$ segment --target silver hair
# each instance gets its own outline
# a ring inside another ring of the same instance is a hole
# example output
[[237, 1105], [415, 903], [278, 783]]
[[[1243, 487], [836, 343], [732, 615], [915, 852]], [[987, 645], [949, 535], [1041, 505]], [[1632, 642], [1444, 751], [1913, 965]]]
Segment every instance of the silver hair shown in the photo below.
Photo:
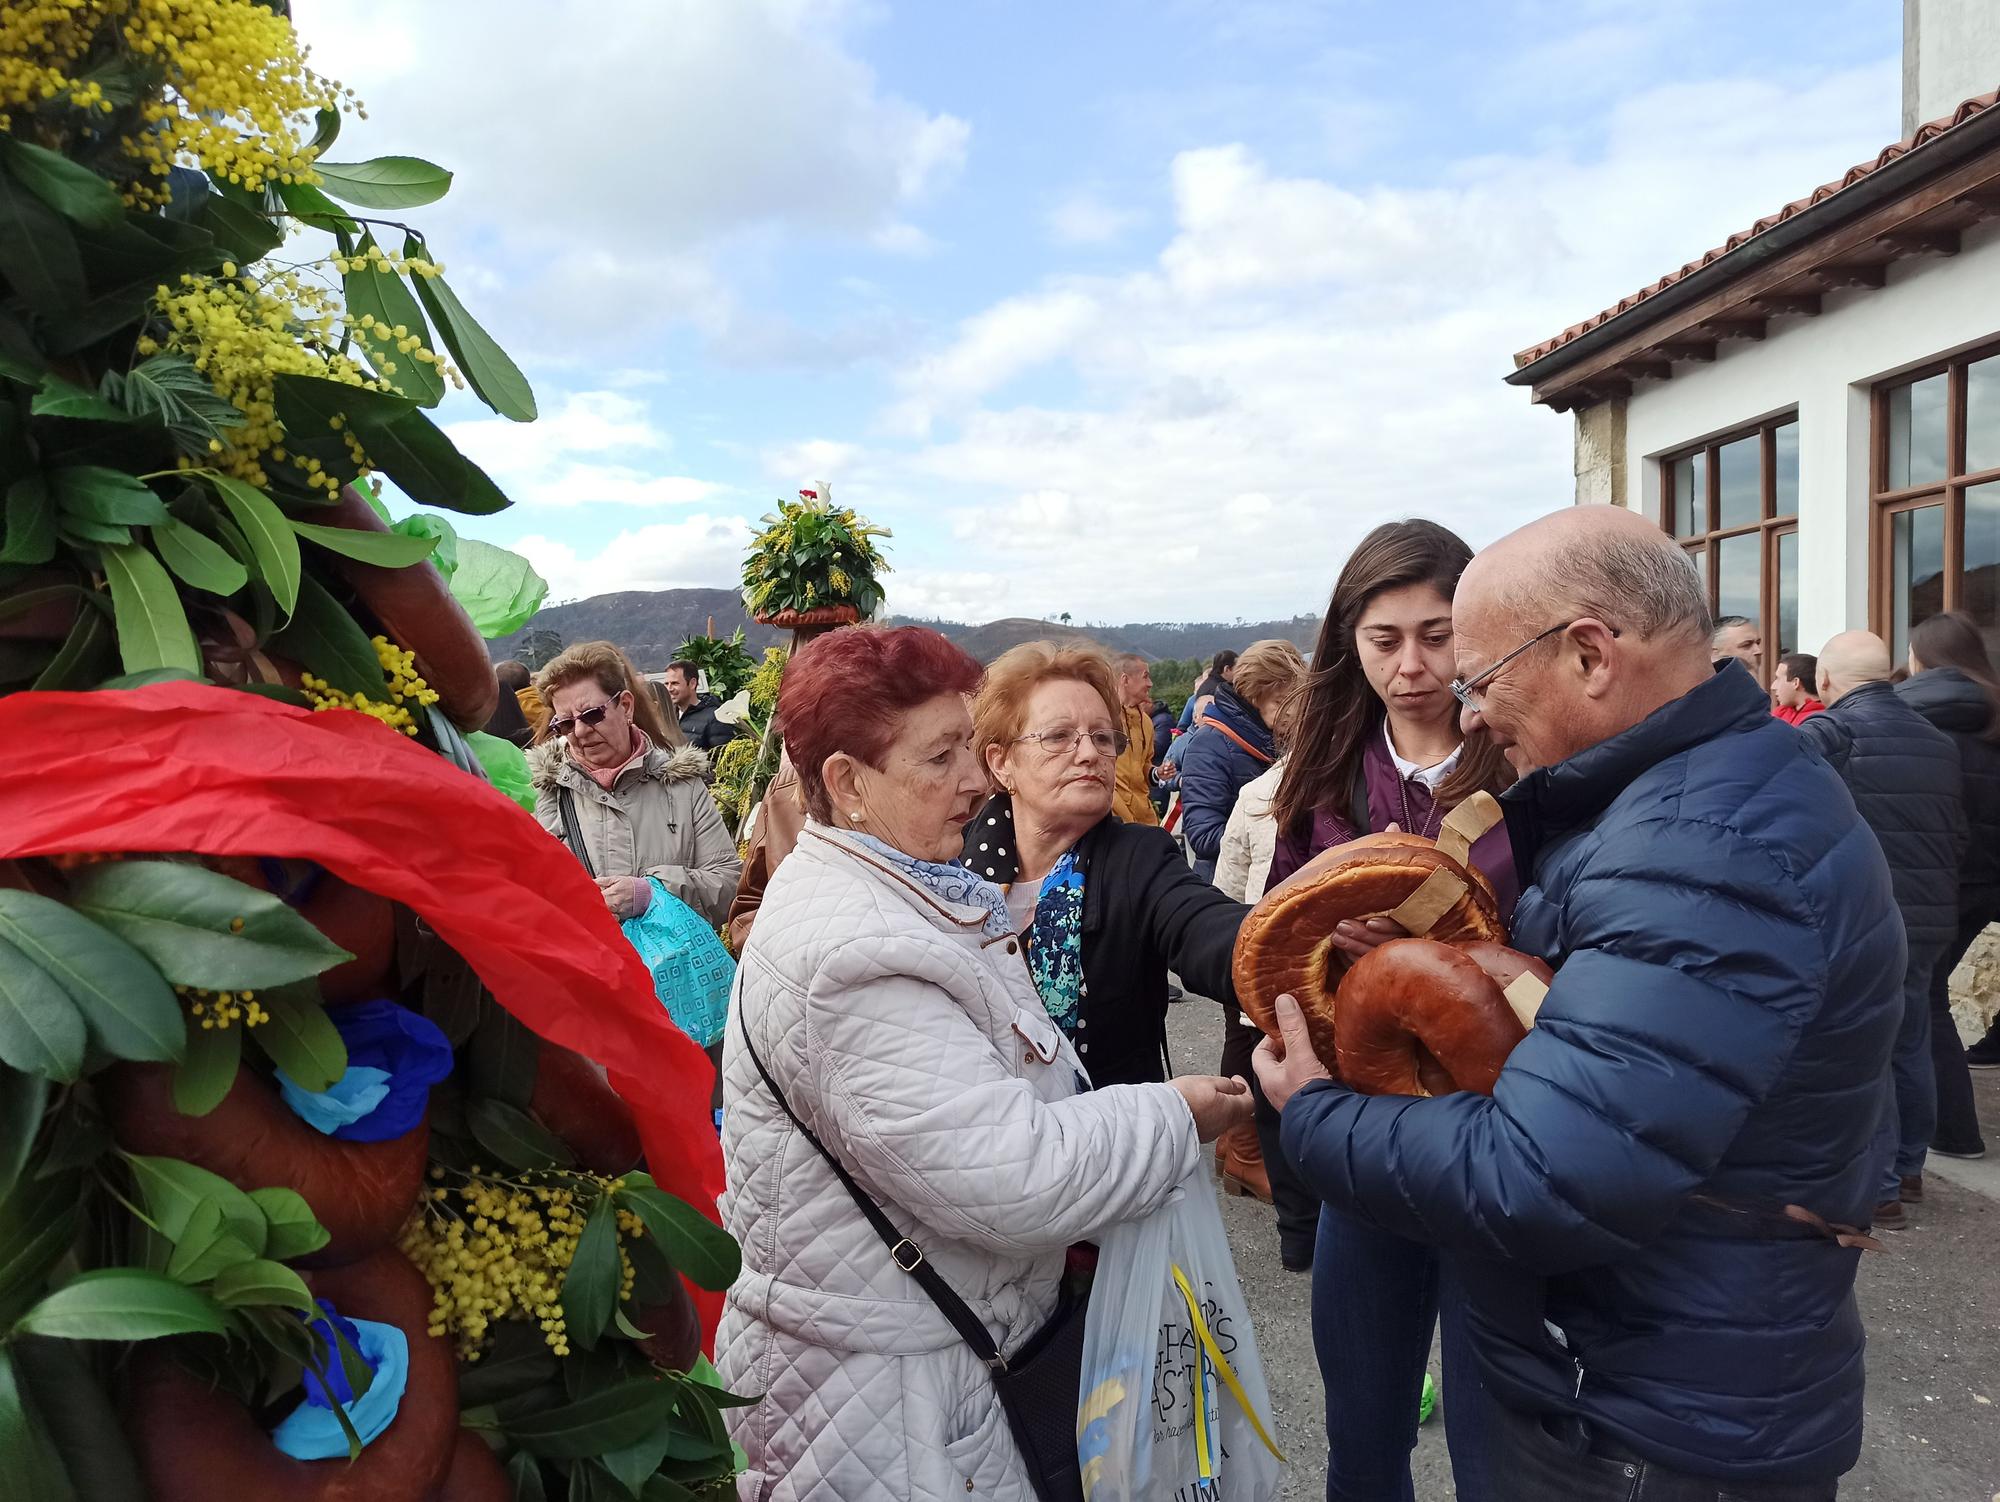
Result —
[[1620, 536], [1583, 539], [1564, 545], [1543, 561], [1539, 594], [1569, 601], [1574, 614], [1592, 616], [1644, 640], [1678, 632], [1707, 642], [1716, 629], [1706, 602], [1706, 589], [1688, 553], [1663, 535], [1657, 541]]

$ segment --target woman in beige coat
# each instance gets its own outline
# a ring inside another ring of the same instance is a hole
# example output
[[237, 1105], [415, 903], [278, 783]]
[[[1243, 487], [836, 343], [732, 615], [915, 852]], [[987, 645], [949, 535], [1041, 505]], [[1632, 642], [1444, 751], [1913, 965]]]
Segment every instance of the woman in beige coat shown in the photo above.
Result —
[[540, 823], [559, 839], [570, 844], [562, 805], [566, 793], [585, 855], [613, 915], [622, 920], [642, 914], [652, 899], [652, 878], [714, 926], [723, 922], [741, 870], [736, 850], [706, 785], [707, 757], [696, 748], [667, 749], [656, 703], [621, 652], [609, 642], [590, 642], [568, 648], [537, 673], [534, 686], [552, 712], [542, 740], [529, 754]]

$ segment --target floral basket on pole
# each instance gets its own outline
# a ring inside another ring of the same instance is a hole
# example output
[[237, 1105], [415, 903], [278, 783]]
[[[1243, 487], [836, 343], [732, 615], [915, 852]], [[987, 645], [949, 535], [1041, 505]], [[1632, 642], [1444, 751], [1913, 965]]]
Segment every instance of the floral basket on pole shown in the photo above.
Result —
[[[546, 589], [522, 560], [457, 534], [437, 511], [488, 514], [508, 501], [428, 415], [457, 386], [514, 421], [535, 416], [529, 383], [457, 299], [421, 230], [401, 218], [446, 193], [450, 174], [413, 157], [328, 161], [353, 94], [311, 72], [282, 6], [227, 0], [81, 0], [59, 7], [0, 3], [0, 1497], [126, 1500], [724, 1496], [736, 1463], [719, 1415], [734, 1403], [700, 1353], [738, 1252], [713, 1219], [721, 1179], [706, 1058], [672, 1024], [583, 870], [487, 777], [511, 752], [478, 734], [498, 698], [485, 638], [519, 628]], [[392, 520], [371, 477], [380, 474], [427, 511]]]

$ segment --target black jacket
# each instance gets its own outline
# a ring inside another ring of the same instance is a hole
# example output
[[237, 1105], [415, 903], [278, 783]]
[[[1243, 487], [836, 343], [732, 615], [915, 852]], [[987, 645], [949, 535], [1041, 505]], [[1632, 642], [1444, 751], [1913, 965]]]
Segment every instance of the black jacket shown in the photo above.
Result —
[[734, 728], [720, 721], [715, 713], [721, 701], [712, 694], [702, 693], [697, 695], [696, 702], [678, 716], [679, 725], [689, 744], [711, 752], [728, 743], [737, 732]]
[[1967, 914], [2000, 912], [2000, 748], [1986, 734], [1994, 715], [1994, 704], [1985, 689], [1958, 669], [1947, 667], [1923, 671], [1897, 687], [1898, 696], [1956, 742], [1960, 755], [1962, 796], [1969, 838], [1959, 878], [1960, 909]]
[[[1248, 910], [1193, 873], [1171, 836], [1159, 828], [1126, 823], [1109, 814], [1080, 839], [1078, 850], [1085, 877], [1082, 934], [1084, 993], [1074, 1044], [1094, 1086], [1163, 1081], [1168, 970], [1172, 969], [1191, 992], [1235, 1006], [1231, 962], [1235, 937]], [[1009, 884], [1017, 875], [1011, 799], [1004, 792], [991, 799], [968, 828], [964, 860], [971, 869], [995, 883]]]
[[1840, 771], [1862, 817], [1879, 840], [1892, 874], [1896, 903], [1905, 924], [1912, 981], [1927, 988], [1930, 962], [1955, 939], [1958, 920], [1958, 872], [1965, 839], [1958, 747], [1883, 681], [1851, 689], [1824, 713], [1809, 717], [1797, 732], [1821, 748]]

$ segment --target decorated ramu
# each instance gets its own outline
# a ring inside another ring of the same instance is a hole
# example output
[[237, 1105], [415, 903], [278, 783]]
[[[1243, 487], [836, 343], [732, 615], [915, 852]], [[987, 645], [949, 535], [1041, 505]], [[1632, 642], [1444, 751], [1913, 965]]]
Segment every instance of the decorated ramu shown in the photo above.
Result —
[[519, 629], [546, 592], [523, 559], [457, 534], [440, 512], [491, 513], [508, 502], [428, 414], [454, 388], [519, 422], [536, 413], [528, 381], [460, 303], [412, 211], [444, 195], [450, 174], [414, 157], [329, 160], [353, 93], [312, 71], [282, 6], [223, 0], [0, 3], [0, 938], [0, 1497], [41, 1499], [672, 1498], [724, 1494], [736, 1465], [719, 1414], [731, 1403], [700, 1353], [737, 1250], [712, 1221], [720, 1177], [706, 1059], [670, 1020], [584, 871], [488, 778], [520, 786], [519, 750], [480, 733], [497, 699], [486, 639]]

